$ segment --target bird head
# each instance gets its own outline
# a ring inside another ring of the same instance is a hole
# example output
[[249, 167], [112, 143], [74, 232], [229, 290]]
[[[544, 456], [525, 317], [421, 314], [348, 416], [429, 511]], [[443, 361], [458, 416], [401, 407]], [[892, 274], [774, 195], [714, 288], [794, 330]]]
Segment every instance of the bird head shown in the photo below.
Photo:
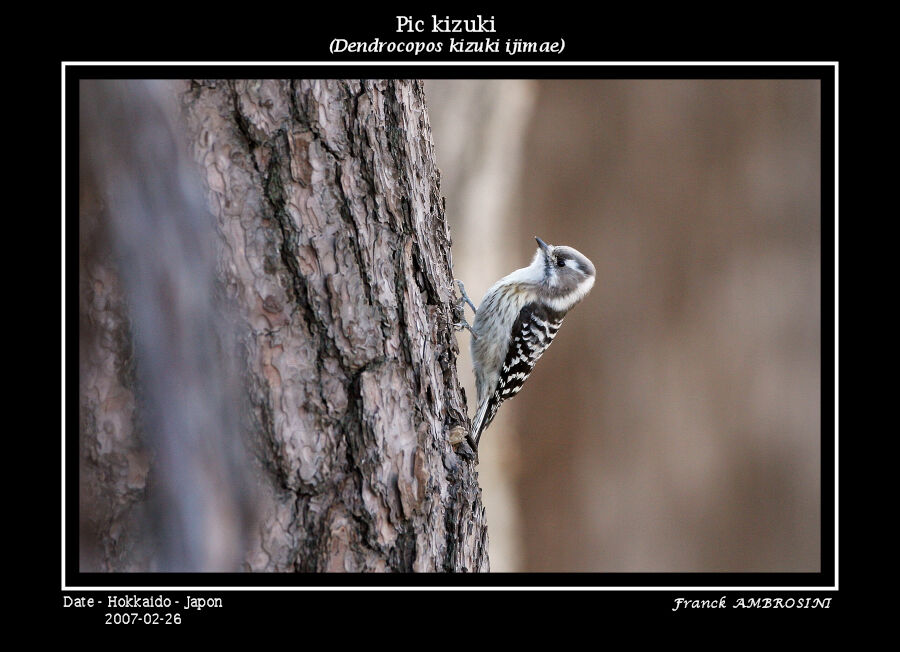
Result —
[[585, 297], [593, 286], [596, 272], [594, 265], [590, 260], [574, 248], [566, 246], [553, 246], [536, 237], [538, 249], [532, 262], [532, 268], [540, 269], [542, 279], [540, 283], [542, 290], [547, 293], [548, 301], [555, 309], [565, 312]]

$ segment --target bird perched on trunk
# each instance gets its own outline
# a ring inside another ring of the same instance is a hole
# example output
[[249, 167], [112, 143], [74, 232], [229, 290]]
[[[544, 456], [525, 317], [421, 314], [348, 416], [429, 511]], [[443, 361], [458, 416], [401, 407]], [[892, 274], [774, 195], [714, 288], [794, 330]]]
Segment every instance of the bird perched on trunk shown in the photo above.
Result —
[[459, 283], [463, 298], [475, 311], [471, 347], [478, 399], [478, 406], [469, 440], [476, 449], [481, 435], [494, 418], [501, 403], [519, 392], [537, 361], [555, 337], [567, 312], [586, 296], [595, 282], [595, 267], [585, 256], [571, 247], [549, 245], [536, 237], [539, 247], [530, 265], [515, 271], [501, 279], [488, 290], [477, 309], [468, 298], [463, 285]]

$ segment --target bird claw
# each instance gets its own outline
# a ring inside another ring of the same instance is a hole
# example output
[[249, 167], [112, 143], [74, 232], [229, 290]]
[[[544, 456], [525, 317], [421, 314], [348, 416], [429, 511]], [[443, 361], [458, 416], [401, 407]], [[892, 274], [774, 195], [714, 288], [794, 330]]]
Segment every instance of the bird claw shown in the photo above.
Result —
[[475, 339], [479, 338], [473, 329], [470, 324], [468, 324], [463, 318], [463, 321], [458, 323], [454, 323], [453, 326], [456, 331], [460, 331], [464, 329], [469, 330], [473, 338]]
[[456, 279], [454, 282], [458, 285], [461, 296], [455, 304], [454, 307], [456, 313], [460, 314], [461, 320], [453, 324], [455, 330], [460, 331], [466, 328], [470, 332], [473, 338], [477, 339], [477, 335], [470, 324], [465, 320], [464, 304], [468, 304], [474, 312], [478, 312], [476, 307], [466, 293], [464, 285], [462, 281]]
[[465, 289], [463, 282], [459, 279], [455, 279], [454, 282], [458, 285], [461, 295], [461, 299], [458, 305], [461, 305], [463, 301], [471, 307], [472, 311], [477, 313], [477, 308], [468, 296]]

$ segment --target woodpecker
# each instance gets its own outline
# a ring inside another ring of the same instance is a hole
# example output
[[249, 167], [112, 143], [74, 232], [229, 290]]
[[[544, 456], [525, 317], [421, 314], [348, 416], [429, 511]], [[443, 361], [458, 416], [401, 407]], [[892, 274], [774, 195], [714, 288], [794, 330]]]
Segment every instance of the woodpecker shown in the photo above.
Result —
[[463, 299], [475, 310], [471, 346], [479, 407], [473, 420], [470, 441], [476, 450], [481, 434], [492, 422], [501, 403], [518, 393], [538, 360], [555, 337], [567, 312], [583, 299], [592, 288], [595, 280], [595, 268], [589, 259], [571, 247], [549, 245], [536, 236], [538, 248], [530, 265], [515, 271], [501, 279], [488, 290], [477, 309], [465, 294], [464, 286], [459, 283]]

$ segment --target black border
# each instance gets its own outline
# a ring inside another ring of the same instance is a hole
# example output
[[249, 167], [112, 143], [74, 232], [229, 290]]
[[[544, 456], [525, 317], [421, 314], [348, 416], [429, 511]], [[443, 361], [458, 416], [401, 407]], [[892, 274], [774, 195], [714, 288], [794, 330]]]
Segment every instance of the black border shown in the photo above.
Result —
[[[246, 65], [65, 65], [65, 205], [69, 223], [66, 233], [66, 369], [65, 460], [66, 478], [65, 587], [444, 587], [690, 587], [722, 591], [721, 587], [796, 587], [823, 588], [835, 586], [835, 430], [834, 234], [835, 230], [835, 93], [836, 69], [834, 65], [709, 65], [568, 65], [564, 62], [551, 66], [443, 65]], [[78, 216], [78, 79], [127, 78], [164, 79], [199, 78], [286, 78], [298, 76], [317, 78], [353, 77], [433, 78], [702, 79], [817, 79], [821, 81], [821, 370], [821, 572], [811, 573], [503, 573], [477, 574], [279, 574], [245, 573], [223, 574], [81, 573], [75, 570], [79, 565], [78, 508], [78, 398], [78, 232], [70, 216]], [[673, 594], [662, 590], [657, 595], [670, 603]]]

